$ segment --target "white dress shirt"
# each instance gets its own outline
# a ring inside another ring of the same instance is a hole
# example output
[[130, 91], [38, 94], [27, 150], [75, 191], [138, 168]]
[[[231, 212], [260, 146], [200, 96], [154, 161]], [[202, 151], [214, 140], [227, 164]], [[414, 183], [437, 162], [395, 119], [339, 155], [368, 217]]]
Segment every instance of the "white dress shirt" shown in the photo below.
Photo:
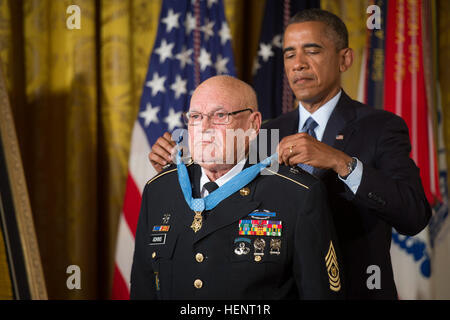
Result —
[[[246, 162], [247, 158], [244, 158], [235, 165], [232, 169], [222, 176], [216, 180], [214, 182], [220, 187], [230, 180], [239, 173], [241, 172]], [[200, 180], [200, 184], [201, 196], [202, 198], [206, 197], [209, 193], [204, 186], [207, 182], [210, 182], [210, 180], [207, 176], [203, 168], [201, 168], [201, 172], [202, 172]]]

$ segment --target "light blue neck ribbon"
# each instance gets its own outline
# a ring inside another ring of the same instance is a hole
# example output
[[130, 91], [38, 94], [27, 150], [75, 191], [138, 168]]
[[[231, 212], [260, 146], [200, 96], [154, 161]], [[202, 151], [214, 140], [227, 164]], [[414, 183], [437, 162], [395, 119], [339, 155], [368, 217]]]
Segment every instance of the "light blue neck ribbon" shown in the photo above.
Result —
[[255, 179], [258, 174], [265, 168], [270, 165], [272, 161], [278, 159], [278, 155], [277, 153], [254, 165], [242, 171], [222, 186], [217, 189], [204, 198], [192, 198], [192, 188], [188, 173], [185, 165], [181, 160], [181, 149], [177, 155], [176, 160], [179, 183], [185, 198], [186, 202], [194, 212], [202, 212], [205, 210], [211, 210], [217, 206], [220, 202], [239, 190], [250, 182]]

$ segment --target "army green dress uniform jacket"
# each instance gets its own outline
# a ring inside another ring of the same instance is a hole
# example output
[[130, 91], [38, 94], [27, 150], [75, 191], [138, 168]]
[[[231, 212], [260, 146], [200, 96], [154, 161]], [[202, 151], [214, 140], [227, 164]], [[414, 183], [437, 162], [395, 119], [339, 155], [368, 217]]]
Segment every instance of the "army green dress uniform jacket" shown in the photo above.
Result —
[[[187, 205], [178, 181], [177, 168], [173, 165], [149, 181], [144, 189], [135, 241], [135, 248], [131, 276], [131, 299], [334, 299], [343, 296], [344, 280], [341, 275], [338, 245], [324, 187], [320, 181], [302, 170], [280, 166], [278, 172], [268, 175], [259, 175], [246, 186], [218, 204], [214, 209], [204, 212], [202, 228], [196, 233], [190, 228], [195, 214]], [[201, 169], [196, 163], [187, 166], [195, 197], [199, 197]]]

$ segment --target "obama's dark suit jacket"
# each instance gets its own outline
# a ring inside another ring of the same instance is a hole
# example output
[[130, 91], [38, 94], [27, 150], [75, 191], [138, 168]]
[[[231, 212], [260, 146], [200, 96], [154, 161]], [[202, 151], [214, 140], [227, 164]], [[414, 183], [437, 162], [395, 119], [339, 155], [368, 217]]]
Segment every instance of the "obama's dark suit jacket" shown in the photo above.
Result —
[[[389, 112], [375, 109], [351, 99], [343, 92], [327, 124], [322, 141], [331, 146], [359, 159], [363, 164], [363, 173], [361, 182], [356, 195], [340, 180], [334, 171], [317, 169], [313, 173], [322, 180], [326, 187], [342, 255], [347, 297], [353, 299], [397, 299], [390, 256], [392, 226], [401, 234], [412, 236], [420, 232], [427, 224], [431, 216], [431, 210], [424, 193], [417, 166], [409, 156], [411, 149], [408, 129], [403, 119]], [[264, 129], [279, 129], [280, 138], [297, 133], [299, 120], [297, 109], [263, 125]], [[381, 282], [381, 289], [368, 289], [367, 280], [371, 274], [366, 270], [370, 265], [376, 265], [380, 268]]]

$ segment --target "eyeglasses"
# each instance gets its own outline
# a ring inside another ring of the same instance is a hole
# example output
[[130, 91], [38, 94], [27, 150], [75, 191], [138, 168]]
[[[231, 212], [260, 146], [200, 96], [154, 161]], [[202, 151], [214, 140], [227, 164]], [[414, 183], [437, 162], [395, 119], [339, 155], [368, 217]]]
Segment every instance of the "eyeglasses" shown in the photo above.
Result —
[[198, 112], [188, 112], [183, 114], [183, 118], [186, 125], [190, 125], [194, 126], [200, 124], [205, 116], [212, 121], [212, 124], [219, 125], [224, 125], [229, 124], [231, 120], [230, 116], [238, 114], [242, 112], [249, 111], [252, 113], [254, 111], [250, 108], [246, 108], [244, 109], [232, 112], [224, 112], [223, 110], [219, 110], [209, 114], [205, 114]]

